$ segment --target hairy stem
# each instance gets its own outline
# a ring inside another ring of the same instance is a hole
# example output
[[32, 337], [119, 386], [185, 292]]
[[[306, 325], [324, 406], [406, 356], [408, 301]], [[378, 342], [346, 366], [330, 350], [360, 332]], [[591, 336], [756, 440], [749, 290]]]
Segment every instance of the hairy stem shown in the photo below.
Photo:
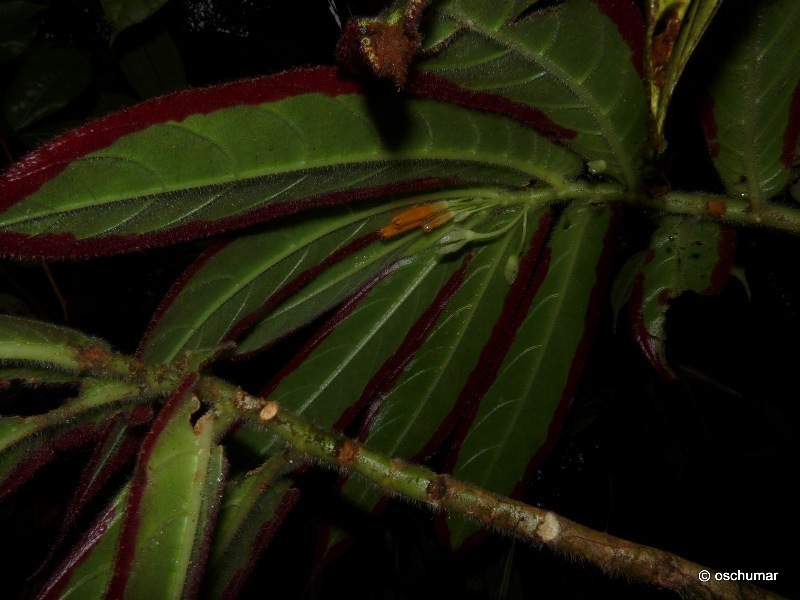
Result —
[[[475, 519], [487, 527], [494, 527], [587, 561], [615, 575], [629, 577], [695, 597], [707, 599], [757, 599], [779, 598], [776, 594], [739, 582], [716, 580], [714, 571], [665, 551], [632, 542], [586, 527], [550, 511], [530, 506], [445, 475], [438, 474], [422, 466], [373, 452], [360, 443], [320, 429], [282, 410], [277, 403], [252, 396], [229, 384], [213, 378], [203, 377], [196, 390], [203, 396], [214, 400], [221, 412], [238, 413], [253, 423], [270, 431], [287, 442], [297, 451], [349, 473], [360, 475], [381, 488], [421, 502]], [[708, 581], [701, 581], [701, 574], [709, 573]]]
[[758, 212], [754, 212], [749, 200], [698, 192], [671, 192], [659, 197], [649, 197], [641, 193], [627, 191], [617, 184], [593, 184], [582, 182], [573, 182], [558, 190], [550, 188], [533, 188], [519, 192], [513, 192], [502, 195], [501, 202], [508, 205], [519, 204], [539, 205], [570, 200], [583, 200], [595, 203], [619, 202], [665, 213], [703, 217], [732, 225], [745, 226], [763, 226], [800, 235], [800, 209], [769, 203], [762, 204]]

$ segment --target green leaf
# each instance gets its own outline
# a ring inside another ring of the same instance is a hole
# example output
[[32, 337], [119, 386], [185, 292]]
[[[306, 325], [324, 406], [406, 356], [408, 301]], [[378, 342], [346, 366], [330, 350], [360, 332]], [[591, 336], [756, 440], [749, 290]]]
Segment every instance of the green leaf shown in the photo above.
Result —
[[33, 362], [50, 367], [75, 372], [84, 372], [98, 357], [111, 354], [108, 344], [98, 339], [86, 336], [74, 330], [24, 318], [0, 315], [0, 356], [3, 362]]
[[176, 597], [195, 595], [207, 554], [210, 531], [224, 484], [226, 467], [221, 447], [213, 445], [214, 419], [210, 414], [201, 417], [193, 427], [189, 418], [200, 408], [197, 398], [188, 392], [193, 380], [190, 376], [170, 398], [160, 412], [143, 445], [133, 476], [115, 560], [115, 573], [106, 591], [107, 597], [122, 598]]
[[715, 166], [728, 192], [734, 196], [748, 198], [756, 211], [771, 197], [783, 190], [789, 182], [798, 130], [800, 82], [800, 38], [796, 34], [800, 24], [800, 3], [790, 0], [776, 0], [771, 2], [745, 3], [738, 5], [739, 11], [731, 14], [730, 29], [725, 35], [730, 47], [721, 66], [713, 76], [710, 85], [711, 108], [705, 116], [705, 129]]
[[35, 37], [38, 27], [38, 21], [35, 17], [43, 10], [45, 6], [21, 0], [10, 0], [0, 4], [0, 64], [7, 63], [23, 53]]
[[212, 544], [205, 580], [208, 584], [205, 598], [224, 598], [235, 597], [267, 544], [275, 534], [289, 508], [293, 505], [297, 498], [297, 490], [291, 489], [292, 479], [280, 476], [287, 467], [287, 459], [282, 455], [276, 455], [257, 468], [236, 481], [230, 481], [226, 487]]
[[[647, 135], [645, 89], [630, 51], [615, 23], [588, 0], [568, 0], [551, 10], [541, 11], [516, 21], [521, 9], [530, 2], [486, 2], [482, 0], [446, 0], [434, 4], [428, 11], [427, 18], [433, 33], [426, 42], [432, 56], [418, 62], [415, 68], [425, 73], [438, 75], [469, 90], [498, 94], [524, 107], [539, 109], [551, 121], [568, 130], [565, 141], [589, 161], [606, 161], [609, 174], [634, 189], [640, 181], [641, 154]], [[638, 37], [636, 18], [632, 18], [623, 34]]]
[[371, 288], [348, 301], [312, 341], [302, 350], [279, 378], [279, 382], [269, 394], [270, 398], [295, 414], [304, 414], [317, 425], [326, 428], [333, 427], [345, 411], [359, 398], [370, 379], [380, 367], [397, 349], [405, 334], [423, 311], [428, 307], [440, 288], [458, 266], [454, 261], [441, 262], [434, 251], [429, 250], [415, 255], [398, 263], [394, 271]]
[[[323, 215], [302, 219], [259, 233], [242, 236], [201, 256], [187, 271], [191, 276], [187, 281], [180, 281], [167, 298], [165, 306], [151, 327], [142, 345], [142, 358], [152, 362], [169, 362], [185, 351], [200, 351], [217, 347], [241, 323], [236, 339], [244, 338], [236, 351], [245, 353], [267, 345], [317, 317], [343, 300], [389, 264], [416, 236], [401, 236], [389, 242], [378, 241], [377, 231], [390, 221], [397, 209], [415, 201], [410, 199], [360, 209], [346, 207], [329, 210]], [[325, 263], [338, 252], [344, 254], [339, 262]], [[347, 251], [355, 241], [357, 248], [351, 252]], [[368, 245], [359, 248], [362, 238]]]
[[612, 285], [610, 293], [610, 298], [613, 314], [613, 328], [615, 333], [619, 314], [622, 309], [628, 302], [631, 296], [635, 280], [642, 266], [646, 253], [643, 251], [636, 253], [627, 260], [621, 268]]
[[[480, 368], [480, 363], [485, 357], [482, 353], [497, 323], [510, 288], [503, 270], [509, 256], [516, 256], [520, 247], [530, 247], [533, 240], [545, 238], [549, 228], [549, 210], [541, 214], [534, 213], [528, 217], [528, 234], [523, 243], [521, 222], [505, 236], [493, 243], [475, 248], [461, 284], [453, 295], [424, 343], [390, 389], [380, 391], [380, 404], [371, 410], [370, 425], [362, 435], [367, 447], [390, 456], [411, 459], [421, 454], [428, 443], [437, 436], [437, 432], [461, 396], [471, 374]], [[373, 485], [351, 477], [340, 492], [348, 500], [365, 510], [370, 510], [381, 496]], [[510, 223], [516, 215], [510, 212], [498, 225]], [[534, 244], [531, 252], [538, 253], [538, 245]]]
[[20, 67], [6, 90], [4, 107], [7, 121], [14, 129], [18, 131], [55, 112], [77, 97], [89, 84], [92, 74], [89, 58], [86, 54], [70, 49], [52, 48], [37, 52], [28, 58]]
[[144, 400], [138, 386], [120, 381], [86, 380], [80, 394], [75, 398], [69, 399], [60, 407], [43, 414], [25, 417], [13, 416], [0, 416], [0, 495], [4, 495], [31, 476], [33, 472], [54, 458], [58, 449], [79, 445], [92, 438], [101, 426], [123, 408]]
[[127, 484], [115, 497], [111, 503], [101, 514], [76, 545], [73, 550], [40, 589], [37, 596], [38, 600], [49, 600], [59, 598], [102, 598], [113, 573], [114, 550], [119, 538], [125, 506], [128, 500], [129, 488]]
[[672, 95], [688, 61], [723, 0], [656, 0], [649, 3], [647, 43], [648, 43], [648, 77], [650, 93], [651, 113], [655, 123], [655, 132], [658, 137], [655, 141], [656, 149], [660, 144], [664, 122]]
[[120, 31], [144, 20], [154, 13], [166, 4], [167, 0], [100, 0], [106, 16]]
[[[537, 179], [558, 188], [581, 171], [581, 160], [571, 152], [555, 145], [513, 120], [427, 100], [410, 100], [381, 105], [356, 93], [305, 93], [258, 105], [241, 104], [158, 124], [119, 137], [119, 130], [135, 128], [120, 112], [83, 131], [68, 133], [69, 141], [56, 140], [0, 180], [0, 191], [7, 194], [6, 210], [0, 213], [0, 252], [67, 255], [107, 253], [201, 236], [322, 205], [386, 195], [398, 186], [415, 189], [468, 182], [518, 187]], [[232, 90], [242, 86], [241, 94], [263, 94], [271, 79], [262, 79], [201, 92], [191, 91], [182, 94], [213, 105], [215, 94], [229, 102]], [[92, 144], [82, 139], [115, 136], [111, 144], [68, 163], [50, 163], [56, 155], [73, 152], [71, 143]], [[167, 107], [177, 110], [187, 106], [167, 96], [129, 110], [157, 119]], [[307, 87], [310, 71], [283, 74], [286, 93], [296, 89], [288, 84], [296, 77]], [[336, 77], [328, 69], [313, 69], [318, 79]], [[338, 83], [346, 89], [356, 84]]]
[[163, 32], [143, 45], [123, 55], [119, 61], [120, 68], [140, 98], [154, 97], [185, 88], [187, 84], [182, 58], [174, 41], [168, 33]]
[[713, 222], [680, 216], [665, 216], [653, 236], [634, 283], [630, 302], [631, 320], [634, 336], [648, 361], [666, 380], [676, 377], [667, 360], [665, 346], [666, 339], [665, 324], [670, 302], [687, 291], [707, 295], [719, 293], [727, 283], [731, 270], [735, 239], [732, 231]]
[[[481, 401], [467, 434], [457, 451], [453, 475], [502, 495], [510, 495], [525, 477], [532, 459], [545, 450], [560, 426], [558, 411], [563, 411], [571, 401], [586, 357], [586, 349], [598, 317], [598, 303], [605, 286], [604, 265], [609, 254], [614, 217], [612, 209], [573, 205], [566, 209], [556, 227], [540, 268], [547, 272], [526, 313], [523, 309], [516, 334], [491, 386]], [[451, 542], [457, 547], [477, 526], [462, 519], [450, 519]]]
[[27, 317], [33, 316], [33, 312], [26, 302], [14, 295], [5, 293], [0, 293], [0, 315], [11, 315]]

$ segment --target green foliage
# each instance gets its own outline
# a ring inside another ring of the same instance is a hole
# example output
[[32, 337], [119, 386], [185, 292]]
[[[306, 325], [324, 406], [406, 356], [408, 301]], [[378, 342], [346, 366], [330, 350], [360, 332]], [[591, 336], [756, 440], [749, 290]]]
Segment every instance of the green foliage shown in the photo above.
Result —
[[[734, 268], [733, 225], [757, 225], [772, 206], [794, 215], [780, 203], [796, 175], [800, 68], [799, 10], [791, 0], [754, 2], [751, 21], [733, 36], [704, 89], [706, 139], [725, 194], [667, 192], [670, 129], [665, 117], [682, 75], [713, 25], [719, 2], [653, 3], [646, 21], [633, 3], [568, 0], [544, 8], [525, 0], [400, 2], [385, 17], [346, 27], [338, 52], [343, 68], [315, 67], [158, 97], [188, 85], [181, 49], [167, 31], [116, 52], [135, 23], [158, 24], [165, 2], [102, 1], [103, 12], [116, 29], [109, 54], [116, 76], [146, 101], [90, 122], [43, 145], [0, 176], [0, 254], [14, 260], [74, 259], [137, 252], [158, 272], [189, 264], [164, 295], [132, 359], [93, 337], [45, 321], [0, 315], [0, 383], [11, 400], [0, 402], [0, 497], [9, 496], [40, 469], [75, 448], [94, 447], [51, 556], [63, 561], [36, 584], [40, 597], [232, 597], [240, 592], [262, 552], [298, 499], [300, 455], [242, 414], [259, 406], [222, 404], [201, 383], [211, 373], [222, 373], [324, 430], [343, 432], [377, 453], [430, 465], [497, 494], [524, 498], [535, 469], [552, 449], [577, 390], [604, 307], [610, 300], [616, 314], [628, 303], [633, 337], [657, 375], [677, 377], [666, 342], [669, 307], [681, 294], [720, 294]], [[34, 124], [59, 127], [58, 116], [92, 86], [93, 55], [36, 39], [42, 6], [14, 1], [0, 4], [0, 61], [11, 77], [5, 89], [4, 119], [13, 151]], [[367, 479], [341, 478], [336, 492], [361, 516], [383, 510], [379, 492]], [[640, 243], [611, 284], [623, 212], [637, 213]], [[452, 514], [438, 520], [453, 549], [481, 538], [475, 523]], [[318, 536], [324, 557], [352, 533], [338, 524]], [[76, 541], [67, 530], [104, 502], [108, 506]], [[678, 113], [674, 122], [699, 126], [698, 115]], [[676, 11], [669, 40], [656, 31]], [[37, 398], [60, 390], [55, 406]], [[391, 73], [409, 72], [402, 90]], [[796, 215], [784, 227], [798, 234]]]

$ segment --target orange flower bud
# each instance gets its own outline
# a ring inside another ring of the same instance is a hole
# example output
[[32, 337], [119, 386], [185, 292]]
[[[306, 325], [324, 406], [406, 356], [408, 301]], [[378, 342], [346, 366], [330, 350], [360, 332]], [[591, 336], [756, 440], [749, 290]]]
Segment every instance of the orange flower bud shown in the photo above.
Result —
[[423, 230], [427, 233], [440, 226], [448, 222], [453, 219], [454, 215], [452, 212], [448, 211], [439, 214], [425, 223], [423, 226]]
[[395, 227], [399, 228], [404, 227], [412, 223], [420, 224], [432, 216], [446, 209], [449, 204], [445, 201], [442, 201], [434, 203], [421, 205], [407, 210], [394, 217], [392, 221]]
[[380, 230], [380, 234], [384, 239], [388, 239], [406, 231], [416, 228], [435, 215], [446, 209], [450, 205], [446, 200], [434, 203], [417, 206], [407, 210], [394, 217], [389, 225], [385, 226]]

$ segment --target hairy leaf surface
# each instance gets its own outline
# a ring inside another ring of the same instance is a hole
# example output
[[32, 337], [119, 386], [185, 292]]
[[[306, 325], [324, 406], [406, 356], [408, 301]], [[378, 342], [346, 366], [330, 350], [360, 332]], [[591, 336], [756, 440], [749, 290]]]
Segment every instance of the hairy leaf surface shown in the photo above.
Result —
[[733, 4], [732, 8], [737, 10], [734, 25], [728, 34], [730, 47], [722, 64], [710, 83], [710, 95], [704, 121], [705, 132], [715, 166], [728, 192], [736, 196], [748, 198], [755, 208], [782, 190], [788, 183], [800, 126], [800, 37], [796, 34], [800, 26], [800, 4], [792, 0], [776, 0], [770, 2]]
[[229, 482], [226, 487], [212, 544], [206, 576], [208, 587], [206, 598], [233, 598], [237, 596], [264, 549], [274, 536], [288, 512], [298, 499], [299, 492], [291, 487], [291, 480], [280, 475], [287, 468], [286, 458], [281, 455], [276, 455], [254, 470], [238, 480]]
[[[464, 409], [465, 391], [471, 374], [479, 370], [487, 355], [502, 351], [493, 344], [487, 347], [495, 330], [507, 328], [508, 323], [500, 322], [506, 296], [515, 293], [506, 279], [505, 268], [508, 260], [524, 248], [523, 265], [530, 262], [530, 271], [534, 268], [550, 224], [550, 211], [534, 212], [529, 215], [526, 239], [521, 239], [523, 226], [521, 221], [505, 236], [496, 242], [475, 248], [461, 284], [443, 309], [424, 342], [395, 380], [377, 381], [371, 391], [374, 399], [360, 436], [370, 448], [388, 455], [409, 459], [418, 458], [435, 450], [454, 424], [455, 416]], [[343, 486], [342, 495], [365, 510], [370, 510], [381, 496], [376, 489], [362, 480], [351, 478]], [[514, 285], [523, 288], [530, 273], [523, 268]], [[517, 215], [511, 214], [504, 217], [507, 223]]]
[[[606, 15], [602, 10], [612, 4], [579, 0], [569, 0], [550, 10], [539, 11], [517, 20], [524, 3], [507, 1], [490, 3], [482, 0], [446, 0], [432, 5], [428, 11], [430, 33], [426, 43], [431, 55], [417, 63], [417, 69], [426, 74], [438, 75], [463, 88], [512, 101], [512, 104], [486, 100], [483, 108], [504, 112], [537, 125], [531, 109], [539, 111], [558, 127], [552, 132], [590, 161], [604, 161], [608, 174], [631, 187], [637, 187], [640, 177], [641, 153], [646, 137], [646, 99], [644, 85], [640, 76], [644, 25], [633, 4], [618, 3]], [[426, 90], [425, 80], [415, 82], [411, 89], [436, 96], [437, 90]], [[630, 36], [631, 46], [627, 46], [623, 36]], [[539, 119], [541, 128], [549, 127]], [[620, 18], [618, 26], [611, 18]], [[477, 95], [472, 101], [482, 103]]]
[[[576, 390], [599, 314], [599, 304], [605, 293], [610, 258], [614, 246], [616, 221], [612, 209], [573, 205], [566, 209], [556, 226], [537, 273], [541, 283], [530, 286], [520, 304], [514, 323], [515, 333], [507, 353], [499, 359], [491, 384], [474, 412], [463, 421], [459, 429], [468, 429], [463, 441], [455, 445], [450, 454], [453, 475], [504, 495], [520, 494], [519, 483], [525, 484], [535, 458], [542, 455], [553, 443]], [[451, 542], [457, 547], [476, 526], [462, 519], [450, 519]]]
[[731, 271], [735, 241], [734, 231], [713, 222], [680, 216], [668, 216], [663, 218], [660, 226], [651, 239], [650, 246], [641, 263], [639, 272], [633, 281], [629, 306], [631, 322], [635, 339], [649, 362], [665, 379], [673, 379], [675, 375], [667, 361], [665, 347], [665, 324], [670, 302], [688, 290], [704, 295], [711, 295], [721, 292], [728, 280]]
[[688, 61], [720, 5], [722, 0], [655, 0], [649, 3], [648, 26], [648, 78], [652, 118], [655, 122], [656, 145], [660, 145], [663, 125], [672, 95]]
[[127, 484], [116, 496], [109, 506], [105, 509], [43, 586], [36, 596], [37, 600], [53, 600], [67, 598], [102, 598], [113, 573], [114, 550], [120, 534], [123, 515], [129, 492]]
[[200, 256], [168, 295], [142, 344], [141, 354], [146, 360], [168, 362], [183, 352], [213, 349], [224, 341], [238, 341], [236, 353], [246, 353], [265, 346], [315, 318], [347, 297], [398, 257], [417, 235], [401, 236], [391, 241], [380, 240], [377, 231], [389, 221], [398, 208], [411, 203], [411, 199], [360, 209], [345, 207], [329, 210], [327, 214], [283, 224], [263, 232], [242, 236], [229, 243], [223, 243]]
[[87, 367], [87, 358], [89, 354], [110, 353], [108, 344], [98, 339], [86, 336], [74, 330], [24, 318], [0, 315], [0, 355], [4, 361], [25, 362], [33, 362], [53, 368], [75, 372], [84, 371]]
[[106, 591], [106, 598], [133, 598], [194, 596], [207, 555], [210, 534], [225, 480], [226, 465], [221, 446], [213, 446], [214, 420], [210, 415], [201, 417], [193, 428], [190, 422], [191, 415], [199, 409], [199, 401], [188, 392], [195, 377], [190, 375], [173, 394], [161, 410], [142, 447], [132, 480], [116, 554], [114, 574]]
[[76, 398], [69, 399], [60, 407], [43, 414], [24, 417], [16, 416], [0, 416], [0, 495], [4, 495], [29, 478], [37, 470], [55, 458], [58, 450], [82, 445], [99, 433], [110, 418], [132, 404], [143, 400], [138, 386], [120, 381], [86, 380], [80, 393]]
[[200, 90], [192, 90], [151, 100], [68, 133], [21, 161], [0, 179], [0, 254], [66, 256], [100, 254], [169, 243], [215, 233], [311, 208], [400, 192], [467, 182], [522, 186], [535, 179], [557, 186], [580, 173], [580, 159], [512, 120], [428, 100], [381, 101], [363, 96], [359, 85], [324, 67]]

